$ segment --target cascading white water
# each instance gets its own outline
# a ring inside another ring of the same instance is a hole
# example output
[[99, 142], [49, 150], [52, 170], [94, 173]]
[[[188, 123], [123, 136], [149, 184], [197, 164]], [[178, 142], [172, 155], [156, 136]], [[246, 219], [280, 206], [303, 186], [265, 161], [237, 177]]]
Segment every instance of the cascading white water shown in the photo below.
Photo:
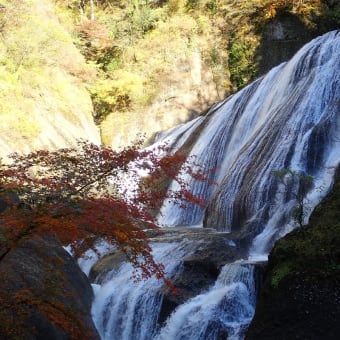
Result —
[[[209, 289], [177, 308], [164, 325], [158, 325], [157, 320], [162, 298], [162, 288], [160, 282], [152, 279], [145, 282], [133, 283], [130, 278], [131, 268], [128, 264], [122, 265], [119, 270], [108, 274], [105, 281], [98, 290], [93, 307], [93, 317], [103, 340], [137, 340], [148, 339], [167, 340], [220, 339], [237, 340], [242, 339], [244, 330], [254, 314], [255, 293], [251, 260], [265, 258], [274, 241], [295, 227], [291, 212], [296, 203], [296, 196], [301, 189], [297, 180], [286, 193], [271, 171], [286, 168], [312, 175], [314, 179], [314, 188], [307, 193], [306, 200], [311, 211], [328, 192], [340, 160], [340, 32], [331, 32], [314, 40], [301, 49], [291, 61], [275, 68], [265, 76], [233, 96], [213, 107], [207, 115], [164, 135], [176, 149], [185, 144], [196, 129], [200, 129], [199, 137], [192, 145], [191, 154], [196, 156], [195, 162], [216, 169], [213, 176], [218, 185], [213, 186], [187, 178], [194, 194], [204, 196], [209, 204], [205, 211], [193, 206], [183, 210], [169, 202], [165, 202], [160, 220], [162, 224], [173, 226], [180, 225], [201, 225], [203, 220], [206, 226], [226, 231], [246, 230], [253, 239], [248, 250], [249, 262], [238, 261], [223, 268], [215, 284]], [[159, 243], [154, 246], [155, 258], [165, 264], [169, 273], [179, 270], [181, 262], [190, 250], [185, 250], [182, 243]], [[187, 243], [192, 250], [192, 241]]]
[[[228, 339], [235, 340], [240, 338], [253, 316], [255, 305], [255, 287], [253, 273], [254, 267], [251, 263], [244, 261], [238, 261], [223, 267], [214, 285], [205, 292], [191, 299], [177, 308], [165, 324], [161, 326], [158, 322], [165, 287], [162, 282], [153, 278], [140, 282], [135, 282], [131, 276], [133, 268], [129, 263], [122, 263], [118, 269], [112, 271], [106, 275], [105, 280], [95, 287], [96, 297], [92, 308], [93, 318], [96, 326], [102, 339], [109, 340], [119, 339], [124, 340], [138, 339], [143, 340], [159, 340], [184, 339], [211, 340], [219, 338], [228, 332]], [[184, 258], [188, 256], [196, 249], [200, 247], [199, 242], [194, 242], [185, 238], [181, 242], [163, 243], [152, 243], [154, 258], [165, 265], [167, 275], [171, 277], [174, 273], [181, 271], [181, 264]]]
[[[143, 340], [147, 340], [152, 339], [153, 334], [156, 330], [159, 313], [162, 300], [162, 292], [164, 288], [162, 282], [155, 278], [151, 278], [145, 281], [139, 282], [135, 282], [131, 276], [133, 269], [130, 263], [123, 263], [116, 271], [112, 271], [106, 276], [105, 280], [96, 290], [96, 295], [92, 310], [94, 321], [97, 328], [102, 339], [109, 340], [117, 339], [122, 340], [138, 339]], [[164, 264], [166, 273], [169, 277], [174, 272], [178, 270], [184, 255], [190, 254], [190, 242], [186, 240], [181, 241], [183, 242], [161, 243], [152, 244], [154, 259], [158, 262]]]
[[[253, 223], [253, 228], [260, 229], [266, 228], [269, 219], [276, 213], [276, 218], [271, 220], [271, 224], [277, 222], [272, 228], [273, 232], [272, 238], [281, 236], [281, 230], [277, 227], [287, 222], [291, 207], [294, 203], [294, 195], [299, 189], [298, 185], [292, 189], [292, 196], [279, 195], [280, 188], [271, 171], [287, 168], [314, 176], [316, 182], [323, 181], [323, 195], [327, 192], [340, 155], [339, 140], [339, 71], [339, 59], [340, 41], [338, 32], [332, 32], [309, 43], [289, 62], [276, 67], [264, 77], [258, 80], [210, 111], [201, 123], [202, 129], [197, 140], [192, 147], [190, 155], [195, 155], [197, 163], [216, 170], [213, 178], [218, 186], [210, 186], [187, 177], [194, 194], [204, 196], [209, 204], [206, 211], [196, 207], [189, 209], [179, 209], [170, 202], [165, 202], [162, 211], [161, 223], [169, 226], [199, 224], [205, 215], [206, 226], [226, 231], [234, 230], [249, 222]], [[310, 205], [314, 206], [320, 200], [314, 195]]]
[[238, 263], [234, 263], [224, 266], [213, 287], [208, 291], [197, 296], [179, 307], [171, 316], [164, 327], [159, 332], [154, 340], [161, 340], [178, 339], [213, 340], [227, 334], [229, 340], [237, 340], [244, 329], [244, 326], [248, 325], [252, 318], [254, 313], [255, 301], [255, 287], [253, 275], [253, 265]]

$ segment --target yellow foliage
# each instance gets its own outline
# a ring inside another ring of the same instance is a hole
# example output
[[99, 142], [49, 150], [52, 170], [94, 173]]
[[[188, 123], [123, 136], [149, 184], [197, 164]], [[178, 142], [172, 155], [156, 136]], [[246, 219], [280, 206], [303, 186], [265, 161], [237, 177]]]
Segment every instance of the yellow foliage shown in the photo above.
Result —
[[34, 140], [40, 133], [42, 129], [40, 121], [41, 116], [52, 115], [61, 113], [71, 121], [78, 121], [75, 113], [83, 112], [90, 113], [89, 97], [85, 90], [81, 90], [82, 79], [91, 79], [90, 67], [85, 65], [83, 57], [79, 54], [73, 45], [71, 36], [61, 27], [49, 1], [43, 0], [2, 0], [1, 4], [6, 8], [0, 11], [0, 25], [2, 29], [0, 43], [0, 118], [2, 122], [0, 128], [1, 135], [9, 138], [11, 144], [22, 143], [26, 140], [27, 146], [34, 144]]
[[273, 18], [279, 13], [285, 11], [294, 13], [302, 17], [302, 18], [307, 24], [311, 24], [312, 20], [312, 16], [316, 14], [321, 14], [323, 9], [323, 5], [321, 0], [267, 0], [263, 1], [253, 0], [248, 3], [253, 3], [257, 8], [262, 9], [264, 14], [264, 18], [268, 20]]
[[95, 83], [90, 89], [95, 111], [95, 117], [97, 121], [101, 121], [112, 112], [119, 111], [126, 111], [131, 107], [132, 103], [136, 104], [143, 105], [143, 99], [144, 95], [143, 90], [143, 82], [141, 78], [134, 73], [129, 72], [125, 70], [118, 70], [115, 74], [115, 79], [102, 79]]
[[276, 15], [277, 11], [275, 6], [271, 4], [267, 10], [266, 10], [265, 14], [265, 18], [268, 19], [274, 18]]

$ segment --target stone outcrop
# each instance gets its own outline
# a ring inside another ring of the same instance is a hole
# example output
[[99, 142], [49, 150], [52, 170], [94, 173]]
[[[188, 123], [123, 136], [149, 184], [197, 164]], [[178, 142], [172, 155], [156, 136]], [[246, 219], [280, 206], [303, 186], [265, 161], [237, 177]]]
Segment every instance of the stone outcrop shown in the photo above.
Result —
[[264, 74], [277, 65], [288, 60], [304, 45], [313, 38], [313, 34], [298, 17], [288, 13], [284, 13], [284, 14], [274, 18], [265, 25], [261, 37], [261, 43], [258, 52], [260, 61], [259, 66], [259, 74]]
[[34, 239], [24, 242], [15, 249], [11, 250], [0, 262], [0, 306], [0, 339], [7, 339], [48, 340], [89, 339], [94, 340], [99, 338], [90, 315], [90, 311], [93, 295], [91, 287], [86, 277], [81, 271], [72, 257], [53, 239]]

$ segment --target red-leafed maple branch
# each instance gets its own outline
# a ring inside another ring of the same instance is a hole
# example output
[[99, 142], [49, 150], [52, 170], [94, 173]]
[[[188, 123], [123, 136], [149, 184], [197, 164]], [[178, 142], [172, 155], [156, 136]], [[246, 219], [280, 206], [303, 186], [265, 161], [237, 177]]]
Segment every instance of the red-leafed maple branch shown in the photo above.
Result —
[[[164, 277], [163, 265], [154, 262], [145, 229], [157, 228], [155, 215], [165, 198], [203, 205], [204, 201], [199, 197], [194, 196], [178, 174], [180, 168], [197, 180], [207, 181], [204, 171], [195, 165], [196, 172], [186, 161], [186, 157], [178, 152], [170, 154], [165, 145], [154, 149], [140, 150], [141, 143], [139, 142], [118, 152], [107, 147], [99, 146], [81, 140], [76, 148], [67, 148], [54, 151], [39, 150], [25, 155], [14, 154], [10, 156], [12, 162], [0, 166], [0, 197], [5, 207], [0, 214], [0, 261], [5, 256], [24, 239], [46, 235], [54, 235], [64, 244], [71, 244], [75, 253], [80, 254], [89, 248], [93, 248], [97, 239], [103, 239], [121, 249], [134, 266], [141, 269], [142, 277], [148, 277], [155, 275], [159, 278]], [[164, 183], [175, 179], [179, 184], [179, 190], [175, 192], [169, 191]], [[140, 182], [140, 171], [149, 174]]]

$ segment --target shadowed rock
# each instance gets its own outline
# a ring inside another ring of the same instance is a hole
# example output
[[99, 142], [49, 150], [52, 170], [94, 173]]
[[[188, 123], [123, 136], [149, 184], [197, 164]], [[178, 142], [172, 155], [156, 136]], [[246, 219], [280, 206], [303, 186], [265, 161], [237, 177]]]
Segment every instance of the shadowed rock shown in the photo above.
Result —
[[90, 311], [93, 295], [91, 287], [87, 279], [74, 260], [61, 246], [56, 240], [50, 239], [34, 239], [24, 242], [16, 248], [10, 251], [0, 263], [0, 306], [0, 339], [36, 339], [40, 340], [53, 339], [61, 340], [86, 338], [95, 340], [99, 338], [90, 315]]

